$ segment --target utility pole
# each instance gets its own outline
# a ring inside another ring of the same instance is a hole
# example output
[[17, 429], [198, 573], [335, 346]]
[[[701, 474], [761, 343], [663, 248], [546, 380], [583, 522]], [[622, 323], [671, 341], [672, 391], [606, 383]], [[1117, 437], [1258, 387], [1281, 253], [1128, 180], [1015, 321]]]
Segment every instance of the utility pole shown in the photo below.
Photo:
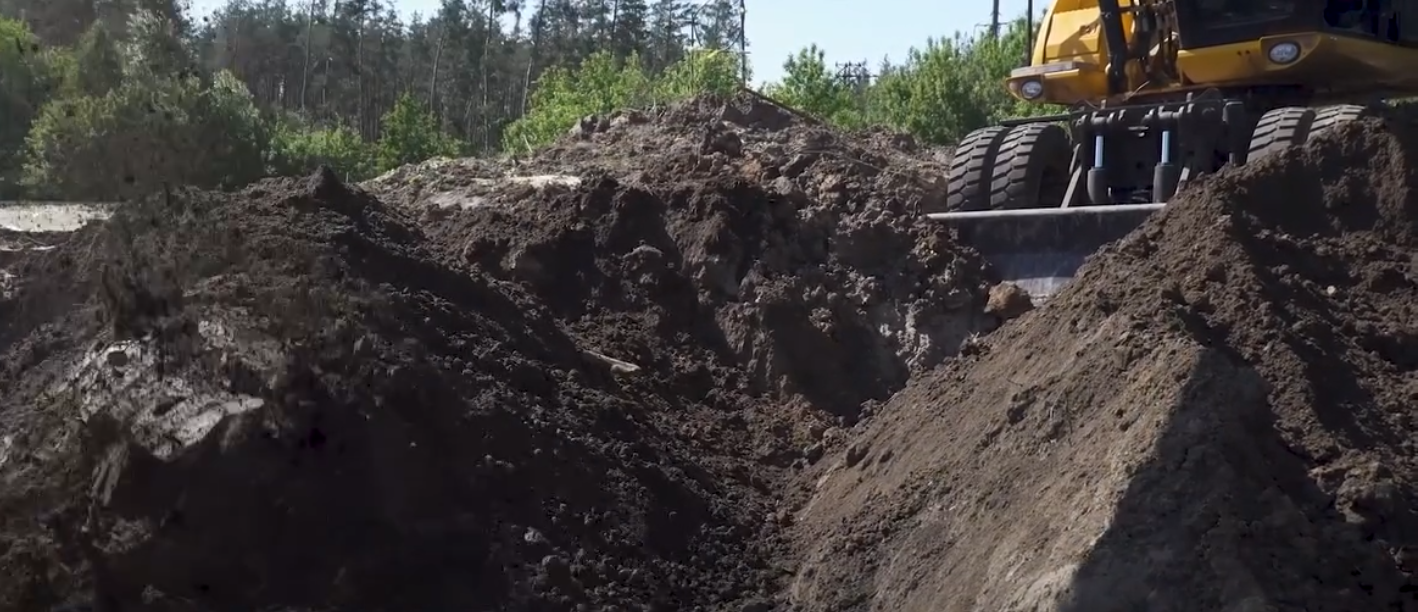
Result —
[[837, 63], [838, 71], [836, 77], [839, 83], [848, 87], [852, 90], [853, 96], [858, 106], [858, 110], [864, 114], [868, 113], [866, 91], [871, 84], [872, 76], [866, 65], [865, 61], [857, 62]]
[[838, 81], [859, 90], [870, 84], [872, 76], [866, 66], [866, 61], [856, 62], [836, 63], [838, 70], [836, 77]]
[[1001, 17], [1000, 4], [1000, 0], [994, 0], [993, 3], [991, 23], [991, 37], [998, 38], [1000, 31], [1000, 21]]

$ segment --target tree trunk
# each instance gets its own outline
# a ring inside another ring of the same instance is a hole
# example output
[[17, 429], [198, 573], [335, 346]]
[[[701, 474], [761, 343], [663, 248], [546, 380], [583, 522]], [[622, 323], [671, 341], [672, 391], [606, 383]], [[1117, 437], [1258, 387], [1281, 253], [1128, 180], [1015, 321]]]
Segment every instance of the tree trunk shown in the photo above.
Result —
[[440, 31], [435, 50], [429, 87], [429, 109], [438, 125], [442, 127], [442, 116], [441, 109], [437, 103], [438, 83], [440, 64], [449, 24], [445, 21], [441, 23]]
[[491, 151], [490, 123], [488, 110], [489, 106], [489, 80], [488, 58], [491, 47], [491, 42], [500, 25], [497, 19], [498, 0], [489, 0], [486, 19], [482, 55], [480, 59], [480, 66], [482, 82], [482, 104], [481, 109], [483, 146], [482, 152]]
[[531, 48], [529, 54], [529, 59], [524, 77], [521, 106], [521, 114], [525, 115], [528, 111], [531, 76], [538, 61], [542, 33], [546, 25], [546, 0], [540, 0], [537, 12], [540, 18], [533, 32]]
[[306, 34], [304, 48], [304, 58], [301, 82], [301, 89], [299, 97], [299, 108], [303, 113], [306, 109], [306, 98], [309, 82], [309, 75], [312, 56], [313, 26], [313, 19], [315, 8], [315, 0], [310, 0], [307, 12]]

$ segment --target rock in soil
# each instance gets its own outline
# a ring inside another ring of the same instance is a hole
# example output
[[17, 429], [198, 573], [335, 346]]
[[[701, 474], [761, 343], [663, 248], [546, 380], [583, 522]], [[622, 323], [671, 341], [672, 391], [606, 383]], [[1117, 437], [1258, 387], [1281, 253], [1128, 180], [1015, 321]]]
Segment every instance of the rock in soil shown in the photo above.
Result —
[[1016, 284], [1007, 282], [998, 284], [990, 289], [985, 306], [985, 312], [999, 317], [1002, 321], [1014, 319], [1035, 308], [1028, 293]]
[[821, 484], [796, 521], [805, 561], [791, 588], [799, 610], [1092, 610], [1290, 610], [1416, 610], [1418, 534], [1418, 330], [1418, 128], [1397, 119], [1346, 125], [1300, 149], [1212, 177], [1086, 266], [1076, 281], [1039, 310], [985, 339], [983, 350], [917, 380], [891, 402], [861, 438], [871, 450], [853, 466], [820, 464]]

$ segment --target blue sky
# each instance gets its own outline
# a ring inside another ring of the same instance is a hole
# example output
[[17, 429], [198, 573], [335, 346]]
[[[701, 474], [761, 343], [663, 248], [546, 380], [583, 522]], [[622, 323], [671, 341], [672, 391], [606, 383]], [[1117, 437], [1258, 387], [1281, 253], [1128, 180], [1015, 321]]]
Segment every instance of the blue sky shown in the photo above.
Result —
[[[968, 31], [985, 26], [990, 18], [991, 2], [984, 0], [874, 0], [864, 3], [859, 0], [746, 0], [748, 36], [755, 83], [781, 77], [783, 60], [801, 48], [815, 43], [826, 52], [830, 63], [866, 60], [873, 70], [883, 57], [901, 59], [912, 46], [921, 46], [930, 37], [947, 37], [958, 31]], [[430, 14], [437, 8], [440, 0], [396, 0], [402, 12]], [[1001, 11], [1005, 19], [1023, 14], [1027, 0], [1001, 0]], [[207, 14], [225, 0], [191, 0], [197, 14]], [[1046, 0], [1035, 0], [1036, 12], [1046, 6]]]

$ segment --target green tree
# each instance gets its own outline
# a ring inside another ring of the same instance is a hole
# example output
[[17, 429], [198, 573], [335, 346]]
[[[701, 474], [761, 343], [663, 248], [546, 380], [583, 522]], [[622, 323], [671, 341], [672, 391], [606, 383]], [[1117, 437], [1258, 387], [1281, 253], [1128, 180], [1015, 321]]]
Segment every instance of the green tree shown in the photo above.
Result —
[[741, 57], [737, 52], [723, 49], [696, 49], [688, 52], [684, 57], [667, 68], [658, 78], [654, 79], [656, 102], [661, 103], [674, 101], [705, 93], [728, 95], [738, 91], [743, 85], [741, 78]]
[[398, 99], [392, 110], [382, 118], [383, 132], [378, 143], [378, 162], [380, 171], [386, 171], [405, 164], [416, 163], [437, 157], [453, 157], [459, 153], [460, 146], [458, 142], [439, 131], [435, 118], [407, 92]]
[[[189, 125], [183, 127], [182, 136], [188, 139], [187, 149], [195, 154], [193, 171], [186, 173], [188, 180], [199, 185], [229, 189], [241, 187], [265, 175], [265, 164], [272, 131], [270, 124], [261, 114], [251, 93], [243, 82], [230, 72], [223, 71], [216, 74], [209, 84], [199, 87]], [[188, 79], [189, 85], [197, 85], [197, 79]]]
[[155, 10], [138, 10], [129, 21], [129, 34], [125, 51], [125, 66], [128, 78], [147, 80], [188, 76], [196, 74], [196, 59], [186, 40], [179, 35], [182, 25], [180, 21], [163, 12]]
[[271, 149], [271, 174], [290, 176], [303, 175], [322, 165], [332, 168], [347, 180], [358, 181], [372, 178], [378, 171], [377, 149], [362, 139], [357, 132], [345, 126], [321, 128], [304, 125], [297, 117], [280, 122], [272, 138]]
[[999, 37], [985, 35], [970, 37], [958, 34], [949, 41], [928, 40], [925, 49], [912, 49], [904, 65], [885, 67], [869, 95], [870, 121], [910, 133], [927, 142], [942, 144], [953, 144], [971, 130], [993, 124], [1005, 118], [1054, 112], [1051, 107], [1023, 103], [1010, 96], [1003, 83], [1010, 71], [1021, 63], [1025, 53], [1027, 27], [1021, 18], [1012, 23], [1007, 31]]
[[267, 130], [244, 85], [228, 73], [220, 73], [207, 85], [200, 78], [157, 79], [129, 82], [101, 96], [75, 96], [56, 99], [45, 106], [28, 137], [24, 182], [35, 194], [68, 199], [106, 200], [139, 196], [169, 185], [190, 185], [209, 188], [235, 188], [263, 175]]
[[779, 101], [810, 114], [844, 126], [859, 127], [867, 120], [861, 113], [862, 99], [853, 84], [844, 82], [828, 71], [825, 59], [825, 52], [814, 44], [800, 51], [784, 63], [784, 78], [780, 83], [770, 84], [765, 88], [765, 93]]
[[102, 22], [96, 22], [80, 40], [74, 52], [73, 62], [64, 76], [64, 91], [66, 95], [102, 96], [121, 85], [123, 77], [123, 59], [118, 47], [108, 29]]
[[32, 123], [54, 88], [53, 54], [42, 48], [38, 40], [24, 24], [14, 20], [0, 19], [0, 197], [13, 197], [20, 191], [19, 162], [23, 154], [23, 145]]
[[633, 54], [618, 66], [614, 57], [607, 51], [590, 55], [576, 70], [553, 68], [542, 74], [532, 95], [528, 111], [522, 118], [512, 123], [504, 133], [503, 149], [510, 151], [524, 151], [545, 145], [565, 133], [583, 117], [646, 104], [652, 99], [654, 88], [642, 67], [638, 55]]
[[633, 54], [620, 63], [610, 52], [599, 52], [588, 57], [574, 70], [555, 68], [548, 70], [537, 83], [527, 114], [507, 127], [502, 147], [508, 151], [528, 151], [549, 143], [566, 132], [584, 117], [610, 113], [617, 110], [649, 108], [705, 93], [729, 94], [739, 89], [739, 57], [736, 53], [714, 49], [703, 49], [689, 52], [659, 75], [652, 75], [645, 69], [638, 55]]

